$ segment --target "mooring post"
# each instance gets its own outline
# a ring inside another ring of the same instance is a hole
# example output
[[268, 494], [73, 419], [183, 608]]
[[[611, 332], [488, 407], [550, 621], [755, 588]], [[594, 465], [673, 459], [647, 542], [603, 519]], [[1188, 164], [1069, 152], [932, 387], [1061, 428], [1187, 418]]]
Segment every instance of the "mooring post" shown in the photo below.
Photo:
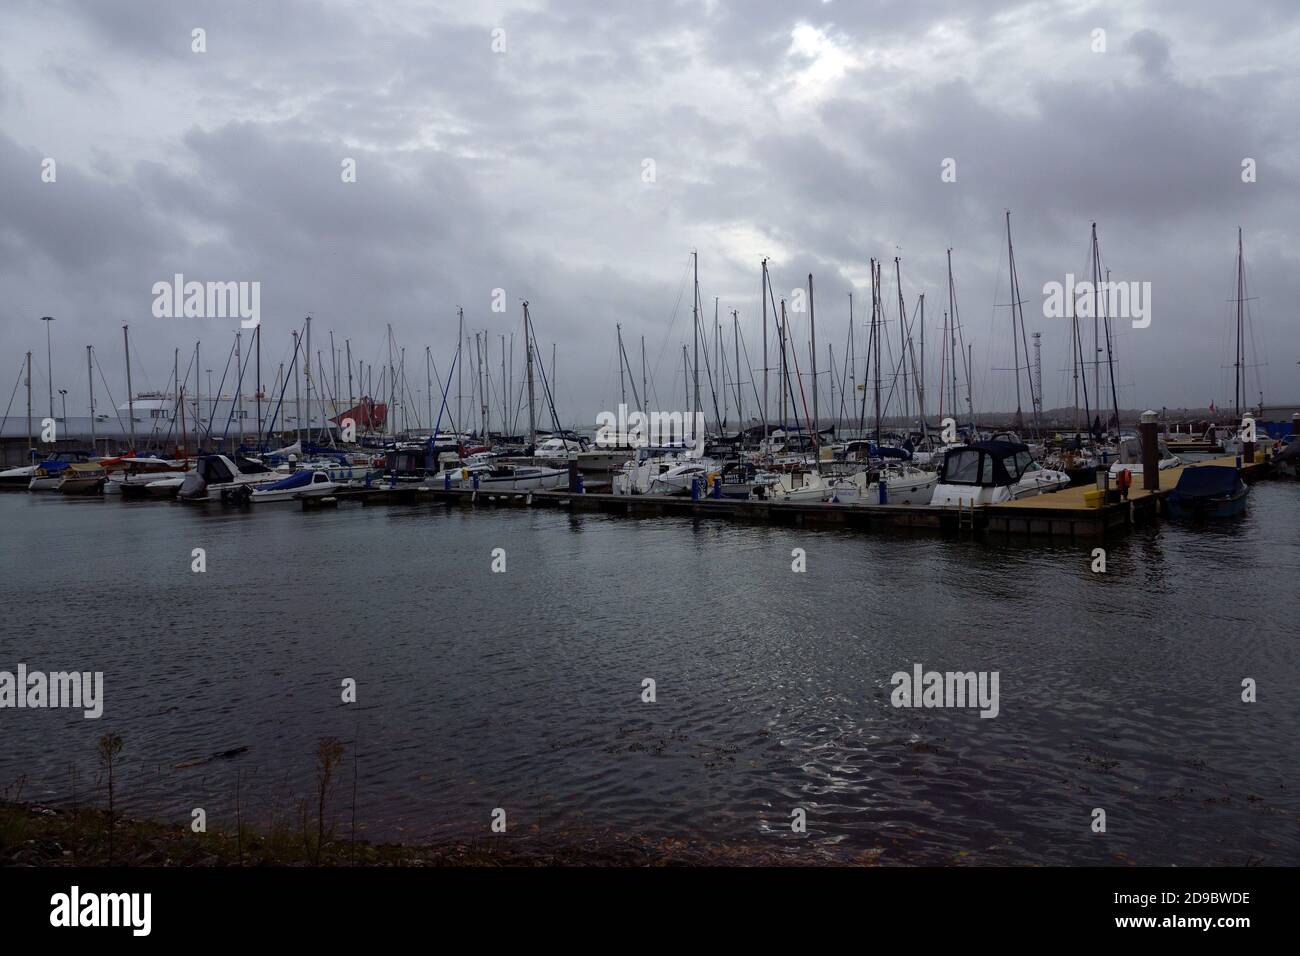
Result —
[[1292, 435], [1300, 435], [1300, 413], [1296, 413], [1292, 415], [1291, 428]]
[[574, 493], [578, 492], [578, 463], [576, 459], [571, 459], [568, 463], [568, 488], [569, 492]]
[[1159, 463], [1160, 459], [1157, 418], [1157, 412], [1147, 409], [1140, 417], [1140, 431], [1143, 471], [1143, 488], [1148, 491], [1158, 491], [1160, 487], [1159, 472]]

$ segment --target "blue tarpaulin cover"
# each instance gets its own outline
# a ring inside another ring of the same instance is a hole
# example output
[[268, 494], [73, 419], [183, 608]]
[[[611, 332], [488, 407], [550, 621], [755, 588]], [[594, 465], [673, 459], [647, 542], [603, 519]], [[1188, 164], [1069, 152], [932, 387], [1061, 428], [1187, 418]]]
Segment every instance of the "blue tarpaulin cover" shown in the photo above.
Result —
[[1204, 465], [1184, 469], [1174, 490], [1174, 494], [1183, 498], [1202, 498], [1231, 495], [1236, 491], [1238, 480], [1237, 468], [1230, 466], [1216, 466]]
[[277, 490], [297, 488], [310, 484], [313, 476], [313, 472], [308, 470], [304, 470], [295, 473], [286, 478], [268, 485], [263, 486], [260, 490]]

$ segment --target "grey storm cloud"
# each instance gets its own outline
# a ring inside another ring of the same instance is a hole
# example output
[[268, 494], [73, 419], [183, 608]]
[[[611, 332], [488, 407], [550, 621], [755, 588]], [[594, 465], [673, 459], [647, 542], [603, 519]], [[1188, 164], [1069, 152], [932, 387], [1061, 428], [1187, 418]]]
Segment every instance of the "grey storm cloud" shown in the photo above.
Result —
[[[851, 291], [859, 321], [866, 315], [868, 258], [884, 259], [892, 314], [894, 256], [899, 256], [907, 311], [926, 293], [927, 334], [938, 338], [947, 301], [945, 252], [951, 246], [966, 337], [975, 344], [977, 405], [1011, 408], [1010, 343], [1004, 214], [1011, 210], [1027, 325], [1042, 334], [1046, 405], [1066, 402], [1069, 341], [1061, 321], [1042, 317], [1042, 284], [1087, 272], [1090, 223], [1097, 221], [1105, 264], [1117, 278], [1152, 282], [1152, 327], [1118, 332], [1123, 406], [1231, 405], [1231, 293], [1237, 226], [1245, 230], [1252, 323], [1252, 377], [1271, 402], [1298, 401], [1296, 190], [1300, 160], [1294, 116], [1300, 12], [1291, 2], [1256, 2], [1243, 9], [1213, 2], [620, 2], [366, 3], [17, 0], [0, 8], [0, 388], [8, 388], [28, 348], [45, 376], [42, 315], [55, 315], [55, 382], [84, 406], [84, 346], [94, 344], [114, 385], [122, 389], [121, 326], [129, 323], [141, 363], [136, 387], [164, 388], [175, 348], [188, 355], [197, 339], [222, 362], [238, 321], [153, 318], [151, 286], [179, 272], [192, 279], [260, 281], [264, 343], [276, 363], [305, 315], [368, 363], [386, 361], [389, 325], [421, 385], [425, 347], [444, 370], [456, 347], [456, 307], [464, 307], [468, 330], [487, 332], [489, 365], [499, 371], [502, 336], [520, 338], [520, 302], [528, 299], [545, 359], [556, 344], [561, 416], [583, 426], [619, 399], [614, 327], [620, 323], [634, 367], [642, 335], [658, 401], [681, 400], [681, 346], [691, 340], [689, 254], [698, 249], [706, 320], [738, 310], [750, 361], [759, 364], [759, 261], [768, 256], [778, 297], [816, 277], [819, 368], [829, 343], [843, 359]], [[806, 348], [806, 319], [793, 317], [794, 341]], [[1257, 162], [1258, 182], [1241, 181], [1244, 158]], [[956, 160], [957, 182], [940, 181], [944, 159]], [[206, 30], [207, 52], [191, 51], [193, 29]], [[357, 182], [342, 182], [343, 159], [356, 160]], [[508, 312], [491, 311], [495, 289], [505, 289]], [[53, 158], [58, 180], [42, 182], [42, 162]], [[1106, 30], [1106, 52], [1091, 50], [1096, 28]], [[491, 49], [495, 29], [504, 30], [505, 52]]]

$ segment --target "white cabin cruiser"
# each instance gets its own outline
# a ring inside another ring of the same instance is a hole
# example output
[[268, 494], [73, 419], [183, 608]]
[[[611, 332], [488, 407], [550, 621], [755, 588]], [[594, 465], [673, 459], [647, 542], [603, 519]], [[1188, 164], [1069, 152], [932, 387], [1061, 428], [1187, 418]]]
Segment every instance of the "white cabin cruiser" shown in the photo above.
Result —
[[701, 494], [708, 494], [714, 476], [720, 474], [720, 466], [710, 458], [693, 458], [677, 462], [649, 479], [647, 494], [653, 495], [678, 495], [691, 493], [693, 482], [698, 478], [702, 484]]
[[[189, 473], [180, 483], [175, 495], [182, 501], [213, 501], [228, 498], [231, 493], [247, 487], [261, 485], [275, 480], [280, 476], [264, 466], [245, 459], [239, 459], [238, 464], [227, 456], [218, 453], [198, 458], [194, 472]], [[163, 486], [166, 482], [151, 482], [148, 487], [152, 494], [155, 485]]]
[[1069, 486], [1070, 480], [1066, 473], [1043, 468], [1032, 456], [1028, 446], [1014, 441], [985, 441], [954, 448], [947, 452], [930, 503], [939, 506], [961, 506], [988, 505], [1054, 491]]
[[[1126, 437], [1120, 440], [1118, 451], [1118, 460], [1110, 465], [1109, 472], [1112, 479], [1121, 471], [1128, 470], [1135, 475], [1143, 474], [1143, 468], [1141, 440], [1137, 437]], [[1158, 439], [1158, 468], [1163, 471], [1170, 468], [1181, 467], [1183, 463], [1181, 458], [1172, 454], [1163, 439]]]

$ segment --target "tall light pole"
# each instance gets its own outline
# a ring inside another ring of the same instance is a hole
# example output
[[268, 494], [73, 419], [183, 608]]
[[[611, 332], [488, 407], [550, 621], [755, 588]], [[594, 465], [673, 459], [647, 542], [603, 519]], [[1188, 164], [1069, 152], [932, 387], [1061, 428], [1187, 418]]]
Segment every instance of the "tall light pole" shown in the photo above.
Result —
[[62, 410], [62, 422], [64, 423], [64, 427], [66, 430], [66, 401], [67, 389], [58, 389], [61, 398]]
[[55, 320], [50, 316], [44, 316], [40, 319], [46, 323], [47, 331], [47, 373], [49, 388], [49, 415], [52, 420], [54, 417], [53, 392], [52, 359], [50, 324]]

